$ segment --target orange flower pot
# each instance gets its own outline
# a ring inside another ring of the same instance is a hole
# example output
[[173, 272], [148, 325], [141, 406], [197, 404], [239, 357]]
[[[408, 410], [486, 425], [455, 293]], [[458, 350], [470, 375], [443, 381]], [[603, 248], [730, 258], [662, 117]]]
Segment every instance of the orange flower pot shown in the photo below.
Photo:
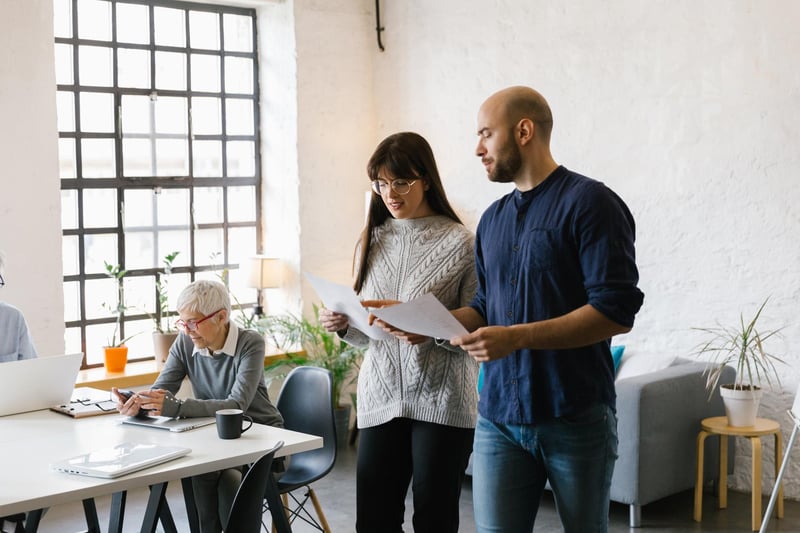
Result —
[[120, 372], [124, 371], [127, 361], [128, 346], [123, 345], [122, 346], [112, 347], [104, 347], [104, 354], [105, 358], [104, 362], [106, 370], [109, 372]]

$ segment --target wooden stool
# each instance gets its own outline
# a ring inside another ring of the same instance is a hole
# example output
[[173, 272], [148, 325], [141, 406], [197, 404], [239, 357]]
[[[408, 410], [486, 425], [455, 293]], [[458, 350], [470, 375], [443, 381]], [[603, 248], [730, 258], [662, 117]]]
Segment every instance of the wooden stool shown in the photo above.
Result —
[[[775, 475], [777, 480], [780, 468], [779, 457], [781, 456], [782, 440], [780, 425], [775, 421], [761, 418], [757, 418], [754, 426], [740, 427], [728, 426], [727, 417], [721, 416], [702, 419], [701, 424], [702, 429], [698, 435], [697, 442], [697, 473], [694, 504], [694, 520], [700, 523], [702, 515], [703, 472], [704, 450], [704, 441], [710, 435], [720, 435], [719, 509], [725, 509], [727, 505], [728, 436], [737, 436], [749, 438], [751, 443], [752, 453], [752, 484], [751, 517], [753, 531], [758, 531], [761, 523], [761, 467], [762, 453], [760, 437], [773, 434], [775, 443]], [[777, 517], [782, 519], [784, 510], [782, 485], [779, 489], [777, 504]]]

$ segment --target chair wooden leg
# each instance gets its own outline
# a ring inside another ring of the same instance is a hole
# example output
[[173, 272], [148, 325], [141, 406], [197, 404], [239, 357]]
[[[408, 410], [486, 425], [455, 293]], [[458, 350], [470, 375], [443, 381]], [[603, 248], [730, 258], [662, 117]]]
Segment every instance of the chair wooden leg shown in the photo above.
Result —
[[331, 530], [327, 522], [325, 515], [313, 489], [314, 488], [308, 487], [309, 495], [314, 507], [321, 524], [325, 533], [331, 533]]

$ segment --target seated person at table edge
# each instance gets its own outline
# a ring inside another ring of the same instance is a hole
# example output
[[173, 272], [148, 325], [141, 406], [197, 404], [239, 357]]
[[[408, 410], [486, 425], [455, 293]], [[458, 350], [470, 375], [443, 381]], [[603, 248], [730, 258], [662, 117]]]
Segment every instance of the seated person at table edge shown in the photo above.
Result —
[[[230, 320], [231, 306], [227, 288], [221, 282], [198, 279], [185, 288], [178, 297], [177, 308], [180, 317], [176, 324], [181, 331], [171, 348], [165, 365], [151, 390], [136, 393], [125, 402], [119, 401], [118, 408], [122, 414], [134, 416], [143, 408], [153, 415], [183, 418], [213, 416], [218, 409], [240, 408], [257, 423], [279, 427], [283, 427], [283, 418], [270, 400], [264, 378], [264, 363], [265, 345], [263, 337], [254, 331], [241, 329]], [[192, 477], [202, 533], [221, 531], [220, 512], [228, 510], [242, 476], [239, 468]], [[183, 380], [188, 375], [195, 397], [181, 400], [175, 397]]]
[[[0, 301], [0, 362], [7, 362], [38, 357], [34, 346], [24, 317], [20, 310], [10, 304]], [[0, 287], [5, 286], [4, 273], [4, 255], [0, 251]]]

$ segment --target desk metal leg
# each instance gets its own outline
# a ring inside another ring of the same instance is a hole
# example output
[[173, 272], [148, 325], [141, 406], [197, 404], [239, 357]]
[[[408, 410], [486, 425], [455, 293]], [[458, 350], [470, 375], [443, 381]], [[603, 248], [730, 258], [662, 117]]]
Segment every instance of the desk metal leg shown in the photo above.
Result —
[[697, 463], [694, 505], [694, 520], [700, 523], [702, 516], [702, 496], [703, 486], [704, 464], [704, 443], [709, 434], [707, 431], [700, 431], [697, 438]]
[[[150, 486], [150, 492], [144, 518], [141, 529], [141, 533], [155, 533], [159, 518], [163, 516], [163, 509], [167, 506], [166, 499], [166, 493], [167, 483], [165, 482]], [[169, 513], [169, 519], [174, 529], [174, 523]]]
[[[782, 481], [790, 456], [791, 451], [795, 441], [799, 427], [796, 423], [792, 432], [775, 481], [775, 485], [761, 524], [760, 533], [765, 533], [770, 518], [777, 499], [781, 502], [779, 505], [778, 517], [782, 517], [782, 503], [783, 498]], [[780, 455], [777, 450], [778, 442], [777, 440], [778, 434], [776, 434], [776, 453], [775, 455], [777, 467], [777, 459]]]
[[28, 512], [26, 515], [25, 524], [25, 533], [36, 533], [38, 529], [39, 524], [43, 515], [47, 512], [48, 508], [44, 508]]
[[182, 488], [189, 526], [191, 533], [200, 533], [199, 520], [193, 491], [192, 480], [190, 477], [181, 479]]
[[82, 500], [88, 530], [87, 533], [101, 533], [94, 498]]
[[122, 533], [123, 529], [124, 513], [127, 494], [126, 490], [112, 494], [111, 507], [109, 522], [109, 533]]
[[781, 466], [779, 462], [782, 452], [782, 435], [780, 429], [775, 434], [775, 449], [774, 456], [775, 480], [775, 488], [778, 492], [777, 517], [782, 519], [784, 515], [783, 487], [779, 480], [779, 475]]

